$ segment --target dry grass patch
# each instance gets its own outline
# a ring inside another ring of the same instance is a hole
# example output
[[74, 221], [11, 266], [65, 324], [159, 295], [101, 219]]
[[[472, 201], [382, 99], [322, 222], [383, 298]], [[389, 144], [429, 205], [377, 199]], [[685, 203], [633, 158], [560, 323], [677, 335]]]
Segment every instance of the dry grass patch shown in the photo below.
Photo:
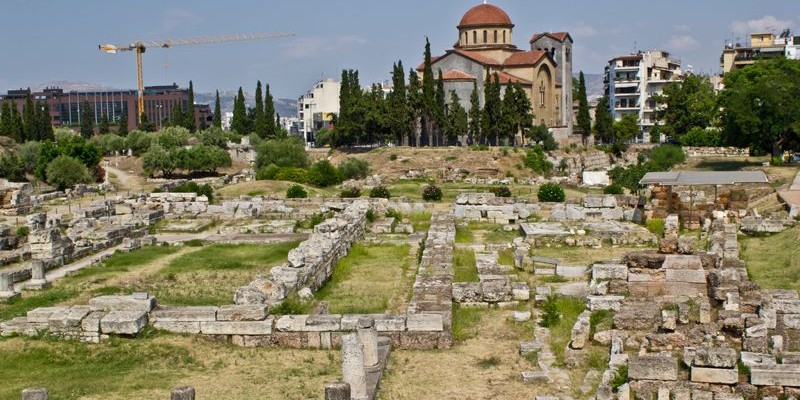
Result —
[[558, 246], [551, 247], [539, 247], [531, 249], [531, 255], [558, 259], [561, 264], [589, 265], [594, 262], [603, 261], [609, 261], [615, 259], [620, 259], [625, 253], [632, 252], [641, 251], [654, 248], [645, 246], [605, 246], [601, 248]]
[[754, 237], [746, 236], [740, 238], [741, 252], [741, 257], [744, 261], [751, 279], [765, 288], [786, 289], [800, 290], [800, 248], [798, 244], [800, 240], [800, 226], [796, 226], [783, 232], [774, 235]]
[[0, 389], [0, 399], [16, 399], [24, 387], [47, 387], [52, 399], [167, 399], [171, 388], [180, 385], [190, 385], [195, 387], [200, 398], [219, 399], [299, 399], [319, 398], [325, 383], [339, 379], [341, 372], [339, 351], [250, 348], [237, 347], [196, 337], [155, 334], [151, 337], [132, 340], [115, 339], [96, 345], [67, 341], [19, 338], [0, 340], [0, 348], [4, 362], [0, 364], [0, 378], [4, 383]]

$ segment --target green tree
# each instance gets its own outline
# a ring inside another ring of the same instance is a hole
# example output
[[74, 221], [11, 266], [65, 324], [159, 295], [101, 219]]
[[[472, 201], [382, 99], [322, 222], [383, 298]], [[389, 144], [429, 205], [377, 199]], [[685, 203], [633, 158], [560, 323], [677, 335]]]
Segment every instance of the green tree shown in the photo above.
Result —
[[636, 137], [639, 133], [639, 123], [638, 114], [630, 113], [624, 115], [620, 120], [615, 122], [613, 130], [614, 133], [613, 138], [613, 143], [625, 143], [630, 141]]
[[183, 126], [191, 132], [195, 132], [197, 128], [196, 124], [195, 111], [194, 101], [195, 99], [193, 87], [193, 83], [190, 79], [189, 85], [187, 105], [185, 113], [183, 117]]
[[152, 176], [156, 171], [160, 171], [163, 177], [168, 178], [172, 175], [173, 171], [178, 168], [178, 160], [176, 156], [159, 145], [156, 144], [150, 147], [150, 149], [144, 155], [142, 159], [142, 166], [144, 171], [148, 176]]
[[468, 114], [461, 104], [458, 96], [455, 91], [451, 91], [451, 96], [450, 103], [448, 108], [447, 121], [445, 133], [447, 138], [447, 145], [453, 145], [457, 144], [459, 136], [465, 134], [469, 128]]
[[695, 127], [703, 129], [711, 126], [715, 119], [717, 110], [716, 95], [713, 86], [708, 78], [697, 75], [689, 75], [681, 82], [677, 82], [666, 85], [661, 95], [655, 96], [655, 100], [665, 106], [659, 116], [664, 122], [662, 133], [675, 137], [681, 137]]
[[54, 132], [53, 128], [50, 114], [49, 107], [45, 102], [39, 108], [39, 126], [40, 132], [37, 140], [54, 140]]
[[12, 182], [22, 182], [26, 181], [25, 176], [25, 168], [23, 162], [15, 153], [8, 152], [0, 156], [0, 177], [8, 180]]
[[388, 126], [395, 143], [399, 146], [409, 146], [410, 127], [407, 92], [405, 78], [405, 73], [402, 61], [399, 61], [393, 65], [392, 81], [394, 87], [387, 97]]
[[377, 84], [373, 84], [370, 91], [364, 94], [361, 105], [364, 109], [364, 134], [363, 143], [368, 144], [383, 143], [389, 135], [389, 130], [388, 113], [381, 85]]
[[595, 113], [595, 123], [593, 131], [599, 141], [605, 143], [609, 143], [613, 140], [614, 134], [614, 121], [609, 108], [608, 97], [601, 97], [598, 102]]
[[340, 91], [340, 111], [335, 125], [332, 146], [347, 146], [358, 144], [360, 139], [364, 136], [365, 120], [364, 94], [360, 86], [357, 70], [343, 70]]
[[579, 74], [578, 100], [579, 104], [577, 116], [577, 127], [582, 136], [584, 145], [587, 143], [587, 139], [591, 133], [591, 116], [590, 116], [585, 79], [583, 72], [581, 70]]
[[119, 118], [118, 125], [117, 134], [123, 137], [127, 136], [128, 134], [128, 115], [127, 110], [123, 109], [123, 110], [120, 115], [120, 120]]
[[271, 138], [277, 138], [278, 132], [279, 123], [276, 123], [275, 117], [276, 115], [276, 111], [274, 105], [274, 99], [271, 93], [270, 85], [268, 83], [265, 87], [264, 100], [264, 113], [266, 120], [266, 137]]
[[417, 145], [425, 145], [430, 146], [432, 143], [432, 137], [435, 124], [436, 112], [436, 93], [435, 82], [432, 67], [432, 59], [430, 43], [426, 36], [426, 41], [424, 54], [421, 103], [422, 101], [422, 126], [423, 130], [421, 138], [422, 143]]
[[89, 183], [91, 180], [88, 170], [81, 162], [74, 158], [65, 155], [61, 155], [52, 160], [47, 166], [46, 171], [47, 182], [61, 190], [72, 187], [76, 184], [81, 183]]
[[498, 122], [499, 139], [506, 140], [511, 144], [519, 126], [516, 105], [515, 92], [513, 84], [506, 87], [505, 93], [501, 101], [500, 114], [500, 119]]
[[482, 120], [482, 111], [480, 106], [478, 89], [477, 88], [477, 82], [473, 82], [473, 89], [470, 96], [470, 108], [468, 112], [469, 122], [469, 137], [467, 141], [470, 144], [479, 143], [483, 143], [483, 139], [481, 134]]
[[107, 114], [103, 113], [101, 117], [100, 118], [98, 126], [98, 134], [100, 135], [104, 135], [109, 133], [110, 131], [109, 123]]
[[185, 123], [184, 119], [186, 114], [183, 110], [182, 104], [179, 100], [174, 101], [170, 116], [169, 117], [169, 123], [164, 124], [162, 120], [161, 129], [168, 126], [183, 127]]
[[0, 110], [0, 135], [5, 136], [11, 137], [10, 128], [11, 130], [11, 116], [12, 118], [11, 111], [10, 102], [2, 102], [2, 107]]
[[23, 126], [23, 132], [22, 141], [33, 140], [38, 136], [37, 128], [36, 109], [34, 105], [30, 91], [28, 88], [28, 92], [22, 114]]
[[721, 126], [727, 142], [739, 146], [769, 152], [775, 157], [779, 156], [784, 150], [798, 147], [800, 127], [800, 61], [779, 59], [759, 62], [745, 68], [727, 73], [725, 79], [726, 89], [720, 94]]
[[410, 124], [410, 134], [412, 134], [414, 138], [412, 146], [421, 146], [421, 141], [422, 127], [421, 129], [422, 111], [424, 106], [422, 100], [422, 85], [419, 79], [419, 76], [415, 70], [411, 69], [409, 72], [408, 99], [408, 120]]
[[156, 126], [155, 124], [150, 122], [148, 118], [146, 113], [141, 114], [141, 120], [139, 124], [138, 129], [145, 132], [155, 132], [156, 130]]
[[216, 90], [216, 94], [214, 112], [213, 120], [212, 125], [217, 128], [222, 128], [221, 104], [218, 90]]
[[94, 132], [95, 119], [94, 118], [94, 113], [88, 101], [84, 101], [82, 107], [81, 113], [80, 128], [80, 135], [87, 139], [92, 137]]
[[439, 68], [434, 99], [434, 108], [433, 112], [434, 126], [434, 135], [433, 146], [440, 146], [444, 144], [444, 136], [447, 122], [446, 111], [447, 100], [444, 88], [444, 82], [442, 70]]
[[482, 132], [485, 139], [492, 145], [497, 145], [500, 134], [500, 122], [502, 115], [502, 108], [501, 91], [499, 79], [499, 75], [496, 73], [490, 75], [488, 69], [484, 85], [484, 106], [482, 114]]
[[244, 95], [241, 87], [240, 86], [234, 104], [233, 115], [231, 123], [231, 130], [241, 135], [246, 135], [250, 133], [248, 127], [248, 118]]
[[273, 164], [279, 167], [297, 167], [304, 168], [309, 165], [309, 160], [302, 140], [297, 137], [293, 136], [285, 139], [276, 139], [264, 141], [256, 149], [256, 158], [255, 162], [256, 170], [268, 165]]
[[262, 85], [260, 80], [257, 82], [255, 94], [255, 103], [254, 114], [253, 132], [257, 135], [262, 138], [267, 138], [267, 119], [265, 115], [264, 108], [264, 101], [262, 95]]

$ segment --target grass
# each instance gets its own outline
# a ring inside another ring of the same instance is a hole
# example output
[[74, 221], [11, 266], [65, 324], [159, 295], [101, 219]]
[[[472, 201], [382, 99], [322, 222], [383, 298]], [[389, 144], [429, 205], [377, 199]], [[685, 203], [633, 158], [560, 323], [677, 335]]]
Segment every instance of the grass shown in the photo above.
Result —
[[[219, 199], [233, 199], [238, 198], [243, 195], [265, 195], [285, 198], [286, 193], [288, 188], [294, 184], [293, 182], [275, 181], [257, 181], [245, 182], [234, 185], [228, 185], [215, 192], [215, 197], [219, 197]], [[302, 185], [308, 193], [309, 197], [323, 196], [324, 197], [331, 197], [340, 193], [335, 187], [323, 188], [317, 188], [310, 186]]]
[[741, 257], [744, 261], [751, 279], [765, 288], [800, 290], [800, 249], [797, 245], [800, 241], [800, 225], [780, 233], [764, 237], [740, 237]]
[[695, 168], [702, 170], [719, 171], [736, 171], [744, 169], [746, 167], [751, 167], [755, 166], [758, 167], [762, 166], [762, 162], [752, 161], [746, 159], [734, 160], [725, 159], [707, 158], [695, 165]]
[[473, 243], [475, 240], [474, 236], [472, 232], [469, 228], [465, 226], [457, 225], [456, 228], [455, 239], [455, 243]]
[[465, 228], [469, 233], [462, 233], [462, 240], [471, 240], [468, 242], [459, 242], [458, 235], [458, 226], [456, 233], [456, 242], [461, 243], [482, 242], [480, 243], [499, 244], [510, 243], [516, 238], [522, 236], [522, 231], [518, 229], [510, 231], [504, 231], [503, 225], [487, 222], [470, 221]]
[[498, 264], [510, 266], [514, 266], [514, 250], [510, 248], [509, 249], [505, 249], [498, 252]]
[[396, 246], [392, 245], [370, 245], [356, 244], [351, 247], [348, 255], [340, 260], [334, 268], [330, 279], [317, 293], [314, 299], [328, 302], [330, 314], [341, 314], [380, 313], [386, 312], [392, 299], [402, 297], [405, 292], [404, 287], [408, 282], [402, 278], [406, 270], [410, 268], [412, 258], [409, 245]]
[[564, 351], [566, 347], [571, 339], [571, 330], [580, 313], [585, 309], [585, 304], [582, 300], [562, 297], [559, 297], [555, 300], [557, 309], [561, 315], [559, 321], [550, 327], [551, 340], [550, 338], [551, 350], [556, 358], [556, 362], [562, 366], [564, 362]]
[[474, 250], [462, 248], [455, 248], [453, 256], [453, 261], [454, 273], [453, 282], [479, 282], [479, 279], [476, 264], [476, 260]]
[[665, 221], [662, 219], [648, 219], [645, 224], [647, 229], [652, 233], [659, 237], [663, 237], [665, 229]]
[[412, 225], [415, 232], [426, 232], [430, 228], [431, 212], [421, 212], [419, 213], [411, 213], [406, 215], [407, 218]]
[[531, 250], [531, 255], [554, 258], [558, 259], [562, 264], [569, 265], [587, 265], [596, 261], [606, 261], [621, 258], [625, 253], [644, 250], [654, 247], [642, 246], [605, 246], [598, 249], [587, 247], [553, 246], [551, 247], [538, 247]]
[[464, 307], [454, 303], [453, 309], [452, 332], [454, 342], [462, 342], [477, 337], [480, 332], [479, 325], [481, 318], [486, 310], [480, 308]]
[[12, 338], [0, 340], [0, 351], [3, 355], [3, 361], [0, 365], [0, 378], [4, 383], [0, 389], [0, 399], [18, 399], [22, 389], [28, 387], [47, 387], [51, 399], [101, 398], [106, 399], [147, 399], [168, 398], [171, 387], [191, 384], [203, 398], [276, 398], [297, 400], [317, 397], [325, 383], [336, 380], [341, 370], [338, 351], [328, 351], [252, 348], [237, 347], [196, 337], [155, 333], [146, 337], [133, 340], [113, 338], [96, 345], [51, 339]]

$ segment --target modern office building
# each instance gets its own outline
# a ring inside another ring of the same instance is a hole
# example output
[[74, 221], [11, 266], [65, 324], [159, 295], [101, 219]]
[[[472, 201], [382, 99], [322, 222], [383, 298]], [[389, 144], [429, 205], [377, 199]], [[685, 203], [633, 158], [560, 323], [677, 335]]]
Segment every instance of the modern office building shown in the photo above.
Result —
[[[75, 127], [80, 125], [83, 108], [87, 103], [92, 108], [95, 126], [105, 114], [112, 123], [119, 122], [123, 114], [127, 116], [129, 132], [138, 126], [137, 97], [137, 90], [81, 91], [73, 91], [65, 92], [62, 88], [52, 87], [34, 93], [29, 89], [10, 90], [4, 95], [0, 95], [0, 102], [12, 101], [16, 103], [19, 110], [23, 110], [28, 94], [32, 97], [34, 103], [38, 101], [47, 104], [51, 116], [52, 124], [56, 126]], [[188, 105], [188, 89], [179, 88], [175, 83], [171, 85], [145, 87], [144, 100], [146, 118], [159, 128], [163, 122], [171, 122], [173, 108], [178, 104], [185, 109]], [[209, 126], [212, 119], [212, 111], [208, 105], [202, 104], [195, 104], [196, 127]]]
[[620, 56], [610, 60], [605, 69], [605, 77], [604, 82], [605, 94], [608, 99], [611, 113], [615, 120], [620, 120], [625, 114], [636, 114], [639, 120], [640, 131], [636, 141], [648, 142], [654, 126], [658, 123], [656, 114], [659, 106], [653, 96], [663, 93], [666, 84], [683, 81], [683, 74], [681, 70], [681, 61], [671, 57], [669, 53], [659, 50], [653, 50], [629, 55]]
[[331, 78], [327, 78], [319, 81], [304, 95], [298, 99], [297, 115], [299, 124], [298, 129], [299, 135], [303, 138], [306, 143], [314, 142], [314, 133], [321, 129], [325, 128], [330, 129], [332, 125], [333, 116], [339, 113], [339, 96], [341, 83]]

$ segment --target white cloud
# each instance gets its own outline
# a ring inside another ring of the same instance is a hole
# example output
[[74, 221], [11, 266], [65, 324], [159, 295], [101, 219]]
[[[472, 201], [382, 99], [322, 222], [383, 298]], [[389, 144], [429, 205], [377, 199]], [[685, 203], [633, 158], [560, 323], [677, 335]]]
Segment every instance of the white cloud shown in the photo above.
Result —
[[570, 29], [570, 33], [576, 37], [592, 37], [597, 35], [598, 33], [597, 29], [589, 25], [584, 22], [579, 22], [578, 24]]
[[730, 30], [737, 35], [745, 35], [758, 32], [779, 32], [792, 26], [792, 20], [780, 20], [771, 15], [765, 15], [764, 17], [746, 21], [735, 21], [730, 24]]
[[672, 35], [665, 45], [665, 50], [670, 51], [686, 51], [695, 49], [700, 46], [700, 42], [693, 37], [689, 35]]
[[322, 54], [328, 54], [361, 45], [368, 41], [360, 36], [350, 35], [345, 36], [333, 37], [313, 36], [301, 37], [289, 43], [283, 45], [284, 51], [284, 55], [291, 58], [307, 58]]
[[688, 25], [684, 24], [674, 25], [673, 27], [676, 31], [683, 32], [689, 32], [691, 29]]

